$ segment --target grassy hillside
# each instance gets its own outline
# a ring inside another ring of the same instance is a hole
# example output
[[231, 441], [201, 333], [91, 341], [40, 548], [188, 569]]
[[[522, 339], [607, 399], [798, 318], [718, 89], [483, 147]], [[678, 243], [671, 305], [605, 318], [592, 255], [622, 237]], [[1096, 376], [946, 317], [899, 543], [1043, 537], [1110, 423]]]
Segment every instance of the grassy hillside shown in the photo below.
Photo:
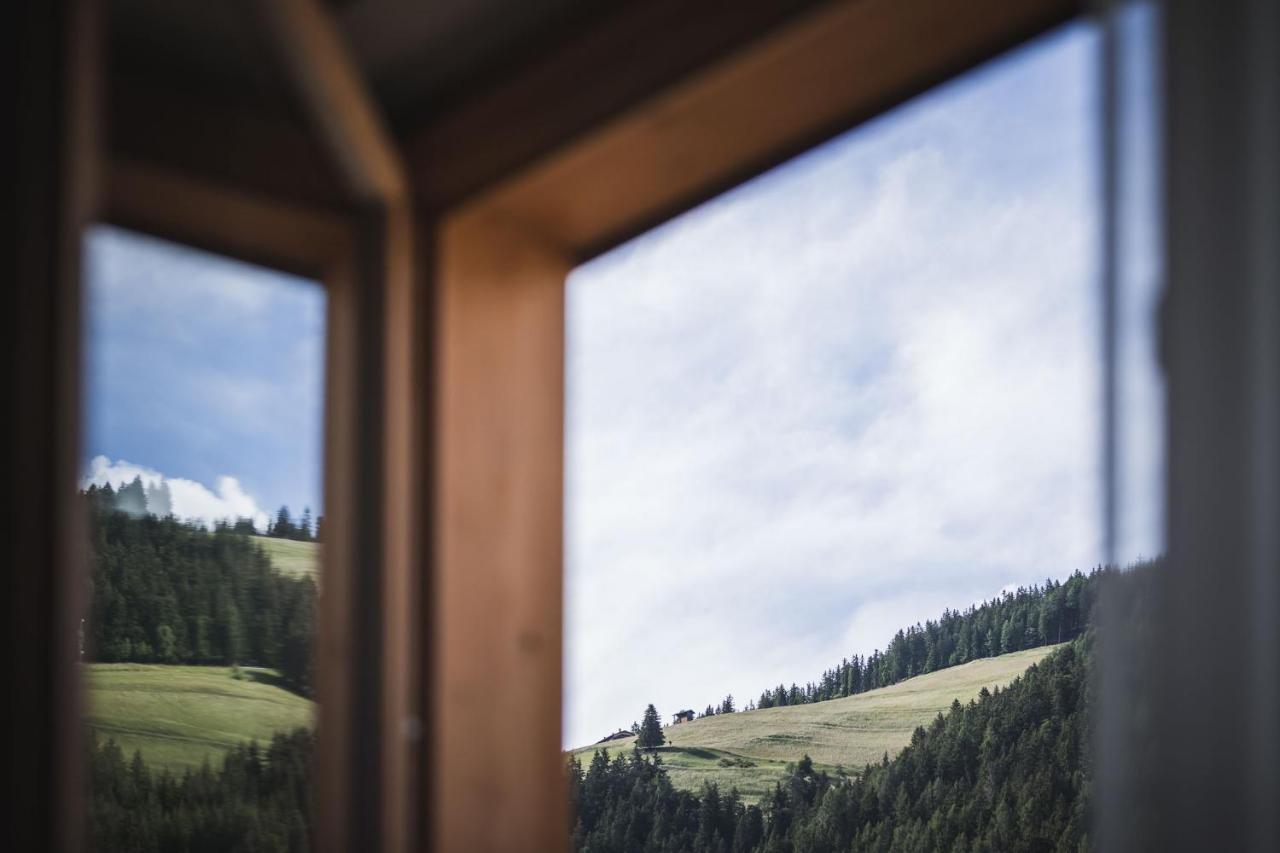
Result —
[[198, 767], [207, 756], [215, 766], [227, 748], [254, 738], [265, 744], [275, 732], [313, 724], [313, 702], [277, 686], [274, 670], [244, 669], [245, 680], [237, 680], [229, 667], [125, 664], [86, 664], [88, 723], [102, 741], [112, 737], [128, 756], [139, 749], [149, 765], [177, 771]]
[[318, 580], [320, 544], [313, 542], [306, 542], [282, 539], [264, 536], [252, 536], [251, 539], [263, 549], [276, 569], [290, 576], [310, 576]]
[[[971, 662], [911, 679], [886, 688], [831, 701], [710, 717], [663, 729], [668, 743], [659, 750], [674, 785], [697, 792], [705, 781], [715, 781], [725, 789], [735, 786], [751, 800], [770, 790], [786, 765], [807, 753], [820, 768], [831, 769], [839, 765], [851, 771], [878, 760], [887, 752], [891, 757], [908, 744], [915, 727], [928, 724], [939, 712], [945, 712], [955, 698], [965, 703], [982, 689], [1006, 685], [1058, 646], [1049, 646]], [[631, 750], [632, 737], [573, 750], [585, 764], [596, 749]], [[721, 761], [739, 765], [725, 767]]]

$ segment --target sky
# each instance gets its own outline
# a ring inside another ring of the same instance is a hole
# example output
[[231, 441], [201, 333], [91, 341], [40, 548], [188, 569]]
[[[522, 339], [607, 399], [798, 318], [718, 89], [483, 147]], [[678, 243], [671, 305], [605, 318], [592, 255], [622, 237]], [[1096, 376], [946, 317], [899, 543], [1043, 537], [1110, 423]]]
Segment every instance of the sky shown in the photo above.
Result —
[[175, 515], [205, 522], [249, 516], [261, 528], [280, 505], [287, 504], [296, 518], [308, 505], [316, 515], [322, 512], [321, 454], [326, 293], [318, 283], [115, 228], [98, 225], [86, 239], [84, 467], [82, 484], [128, 481], [139, 475], [150, 485], [162, 478], [169, 482]]
[[[734, 695], [740, 707], [770, 685], [806, 681], [847, 655], [881, 649], [897, 629], [1017, 588], [1103, 562], [1100, 462], [1101, 392], [1098, 283], [1097, 38], [1085, 24], [1073, 24], [929, 93], [581, 267], [570, 278], [567, 302], [566, 599], [565, 747], [590, 743], [638, 719], [651, 701], [665, 717]], [[1151, 527], [1127, 539], [1128, 558], [1151, 554], [1159, 537]]]

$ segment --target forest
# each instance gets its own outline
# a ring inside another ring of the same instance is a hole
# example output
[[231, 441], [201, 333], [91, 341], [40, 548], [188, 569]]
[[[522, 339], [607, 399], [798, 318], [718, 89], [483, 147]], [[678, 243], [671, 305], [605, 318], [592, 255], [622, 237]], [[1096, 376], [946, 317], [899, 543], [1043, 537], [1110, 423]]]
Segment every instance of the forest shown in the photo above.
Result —
[[[957, 701], [930, 725], [917, 730], [910, 745], [897, 756], [863, 768], [830, 774], [816, 770], [806, 755], [789, 768], [768, 796], [756, 804], [709, 784], [697, 795], [675, 789], [667, 778], [659, 755], [637, 749], [613, 757], [600, 749], [586, 767], [569, 759], [570, 835], [573, 849], [582, 853], [825, 853], [832, 851], [1073, 851], [1089, 849], [1090, 695], [1094, 634], [1092, 629], [1029, 670], [1003, 690], [985, 691], [965, 705]], [[254, 743], [230, 751], [217, 772], [207, 766], [179, 777], [150, 771], [138, 754], [128, 762], [113, 742], [92, 745], [90, 757], [90, 827], [96, 850], [223, 850], [300, 851], [308, 848], [311, 734], [301, 731], [276, 737], [264, 751]]]
[[[965, 705], [957, 700], [927, 727], [918, 728], [905, 750], [876, 764], [829, 773], [815, 769], [807, 755], [795, 762], [760, 803], [746, 803], [737, 792], [706, 784], [698, 795], [675, 789], [665, 775], [660, 754], [639, 748], [610, 758], [607, 749], [598, 750], [585, 768], [574, 758], [569, 758], [572, 845], [580, 853], [830, 853], [834, 851], [993, 853], [1063, 853], [1090, 849], [1091, 751], [1095, 628], [1093, 604], [1100, 593], [1113, 597], [1122, 618], [1143, 621], [1150, 580], [1161, 564], [1155, 560], [1124, 571], [1110, 569], [1072, 578], [1086, 603], [1076, 637], [1003, 689], [985, 690]], [[1043, 591], [1022, 593], [1022, 623], [1032, 614], [1031, 601], [1044, 601]], [[998, 603], [1017, 602], [1017, 594]]]
[[[946, 610], [939, 619], [900, 629], [882, 652], [878, 649], [866, 656], [855, 654], [823, 672], [816, 681], [764, 689], [744, 710], [811, 703], [839, 698], [887, 686], [909, 678], [978, 659], [1072, 640], [1080, 636], [1090, 623], [1100, 586], [1115, 569], [1096, 568], [1087, 574], [1077, 571], [1065, 581], [1046, 580], [1043, 586], [1022, 587], [962, 611]], [[709, 706], [703, 716], [736, 710], [731, 696], [716, 706]]]
[[911, 744], [896, 757], [854, 772], [832, 775], [815, 770], [807, 755], [794, 764], [761, 803], [744, 803], [735, 791], [724, 792], [708, 783], [699, 796], [675, 789], [666, 778], [659, 755], [649, 756], [637, 747], [629, 754], [610, 758], [606, 749], [597, 752], [587, 767], [570, 760], [571, 834], [574, 850], [584, 853], [753, 853], [829, 853], [833, 851], [1010, 851], [1073, 851], [1089, 849], [1089, 681], [1093, 656], [1091, 632], [1051, 655], [1008, 686], [963, 705], [957, 700], [927, 728], [917, 729]]
[[227, 853], [232, 850], [259, 853], [304, 853], [310, 849], [313, 738], [307, 729], [277, 734], [264, 750], [255, 742], [229, 750], [216, 770], [208, 764], [178, 776], [149, 768], [137, 752], [128, 760], [114, 741], [90, 743], [88, 759], [88, 834], [92, 851], [143, 853], [182, 851], [189, 853]]
[[[1068, 643], [1003, 689], [986, 690], [916, 730], [908, 748], [867, 767], [820, 771], [806, 755], [797, 760], [758, 803], [707, 783], [698, 794], [674, 788], [658, 752], [639, 748], [612, 756], [603, 748], [585, 765], [568, 757], [572, 849], [586, 853], [818, 853], [822, 851], [1072, 851], [1089, 849], [1091, 681], [1097, 600], [1123, 588], [1122, 601], [1141, 601], [1141, 585], [1160, 565], [1150, 562], [1128, 570], [1102, 569], [1031, 587], [898, 631], [882, 651], [844, 659], [813, 682], [765, 690], [748, 708], [817, 702], [858, 693], [967, 661], [1047, 644]], [[259, 665], [278, 668], [293, 690], [310, 694], [317, 588], [312, 578], [280, 574], [254, 541], [234, 525], [201, 526], [119, 505], [119, 493], [92, 487], [85, 493], [91, 524], [92, 598], [85, 639], [85, 660]], [[312, 735], [301, 729], [276, 735], [268, 746], [247, 743], [228, 751], [220, 764], [176, 774], [148, 766], [139, 753], [127, 757], [113, 740], [89, 748], [89, 835], [95, 851], [239, 850], [299, 852], [309, 847]], [[658, 713], [650, 706], [645, 719], [650, 747], [662, 742]], [[734, 711], [732, 696], [707, 713]], [[163, 500], [143, 493], [143, 508]]]
[[[250, 665], [276, 668], [289, 689], [309, 697], [314, 687], [313, 655], [318, 589], [310, 576], [291, 577], [276, 570], [242, 524], [216, 524], [213, 530], [173, 517], [165, 484], [148, 489], [138, 479], [118, 490], [90, 486], [82, 496], [87, 505], [90, 548], [90, 607], [82, 642], [85, 662]], [[88, 757], [88, 847], [96, 851], [224, 851], [243, 850], [297, 853], [310, 849], [312, 734], [304, 728], [276, 735], [264, 749], [253, 741], [228, 750], [217, 769], [209, 765], [178, 775], [148, 767], [140, 752], [127, 757], [115, 742], [91, 740]], [[292, 525], [283, 507], [271, 529], [282, 538], [311, 538], [309, 512], [302, 525]]]
[[117, 505], [118, 494], [91, 486], [83, 495], [88, 505], [91, 553], [90, 610], [85, 629], [84, 660], [94, 662], [114, 662], [252, 665], [276, 668], [290, 688], [309, 697], [315, 685], [312, 658], [316, 629], [317, 586], [310, 577], [292, 577], [274, 570], [269, 559], [249, 537], [222, 523], [212, 531], [169, 515], [129, 512]]

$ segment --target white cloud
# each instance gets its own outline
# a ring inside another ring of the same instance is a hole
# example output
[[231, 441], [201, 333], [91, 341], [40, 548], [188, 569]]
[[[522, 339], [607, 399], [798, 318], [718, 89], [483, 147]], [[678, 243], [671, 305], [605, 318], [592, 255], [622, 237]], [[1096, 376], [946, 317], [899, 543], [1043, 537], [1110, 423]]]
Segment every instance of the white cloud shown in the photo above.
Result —
[[86, 488], [91, 485], [103, 486], [109, 484], [118, 489], [122, 484], [126, 484], [140, 477], [146, 487], [158, 486], [164, 478], [159, 472], [149, 468], [120, 460], [114, 462], [104, 455], [98, 455], [90, 460], [87, 471], [81, 483], [81, 488]]
[[[1017, 115], [1002, 84], [864, 131], [807, 162], [722, 198], [573, 273], [568, 302], [566, 745], [589, 742], [637, 717], [649, 701], [665, 712], [712, 703], [731, 691], [744, 703], [767, 685], [809, 679], [845, 655], [881, 647], [897, 628], [997, 594], [1001, 589], [1087, 569], [1100, 559], [1098, 358], [1089, 136], [1083, 78], [1073, 83], [1056, 125], [1002, 140], [1000, 115]], [[1036, 167], [1017, 172], [1005, 160], [1037, 151]]]
[[112, 460], [100, 454], [91, 460], [80, 487], [111, 485], [116, 489], [140, 476], [145, 486], [157, 486], [163, 481], [170, 489], [173, 514], [179, 518], [211, 526], [216, 520], [234, 521], [241, 518], [250, 518], [259, 530], [265, 530], [269, 519], [252, 497], [244, 492], [238, 480], [229, 476], [218, 476], [214, 491], [198, 482], [188, 479], [167, 477], [155, 470], [123, 460]]

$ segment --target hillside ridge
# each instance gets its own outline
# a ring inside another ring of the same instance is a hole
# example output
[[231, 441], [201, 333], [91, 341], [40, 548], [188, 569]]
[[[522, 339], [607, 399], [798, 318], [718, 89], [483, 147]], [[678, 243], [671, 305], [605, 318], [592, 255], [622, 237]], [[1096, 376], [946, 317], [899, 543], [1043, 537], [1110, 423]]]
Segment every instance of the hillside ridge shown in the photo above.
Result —
[[[819, 769], [854, 771], [885, 756], [894, 756], [911, 742], [913, 732], [950, 708], [953, 702], [975, 700], [984, 688], [990, 691], [1008, 684], [1061, 646], [1056, 644], [977, 660], [911, 678], [882, 688], [829, 701], [716, 715], [662, 728], [668, 743], [657, 750], [675, 787], [697, 792], [705, 782], [716, 782], [724, 791], [736, 787], [748, 799], [766, 793], [787, 767], [807, 753]], [[596, 752], [607, 749], [611, 755], [630, 752], [636, 738], [630, 737], [572, 749], [571, 754], [585, 762]]]

